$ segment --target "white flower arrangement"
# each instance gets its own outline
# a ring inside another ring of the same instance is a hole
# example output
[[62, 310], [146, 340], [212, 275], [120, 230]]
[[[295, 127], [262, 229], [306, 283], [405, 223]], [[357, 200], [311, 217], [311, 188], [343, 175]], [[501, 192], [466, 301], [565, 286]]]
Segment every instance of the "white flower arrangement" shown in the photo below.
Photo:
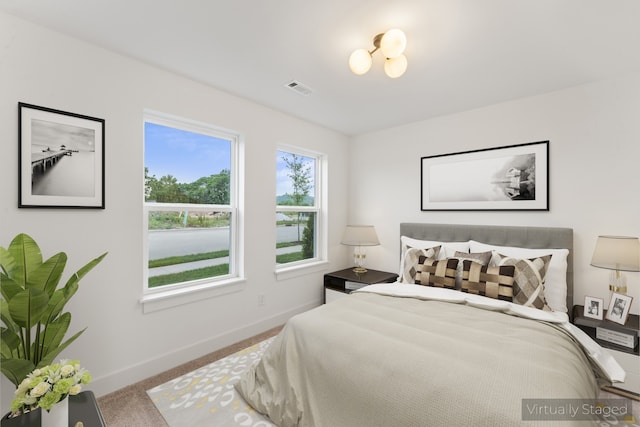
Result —
[[33, 410], [39, 407], [48, 411], [57, 403], [64, 399], [69, 395], [77, 395], [81, 390], [83, 385], [87, 384], [92, 380], [88, 371], [80, 367], [79, 361], [62, 360], [58, 363], [46, 366], [32, 371], [21, 383], [15, 391], [15, 397], [11, 405], [11, 416], [17, 416]]

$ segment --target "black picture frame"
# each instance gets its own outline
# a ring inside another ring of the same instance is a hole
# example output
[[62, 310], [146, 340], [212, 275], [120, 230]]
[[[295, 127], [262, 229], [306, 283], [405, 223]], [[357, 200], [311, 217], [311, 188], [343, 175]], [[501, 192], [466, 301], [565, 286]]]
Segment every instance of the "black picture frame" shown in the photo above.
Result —
[[421, 211], [549, 211], [549, 140], [477, 150], [421, 157]]
[[88, 116], [20, 102], [18, 106], [19, 145], [18, 156], [18, 208], [84, 208], [105, 209], [105, 120]]

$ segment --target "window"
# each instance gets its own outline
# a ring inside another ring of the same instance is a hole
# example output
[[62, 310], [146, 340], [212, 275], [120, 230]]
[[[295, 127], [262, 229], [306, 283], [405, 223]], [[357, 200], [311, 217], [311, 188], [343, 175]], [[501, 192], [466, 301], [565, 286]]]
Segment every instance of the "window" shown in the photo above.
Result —
[[146, 235], [145, 243], [147, 267], [145, 295], [177, 289], [196, 288], [224, 282], [239, 276], [238, 249], [238, 207], [236, 178], [238, 174], [236, 163], [238, 148], [238, 135], [204, 124], [146, 111], [144, 125], [144, 208]]
[[276, 202], [276, 268], [291, 267], [310, 264], [325, 258], [321, 198], [321, 185], [322, 155], [289, 147], [282, 147], [277, 151], [276, 162], [277, 167]]

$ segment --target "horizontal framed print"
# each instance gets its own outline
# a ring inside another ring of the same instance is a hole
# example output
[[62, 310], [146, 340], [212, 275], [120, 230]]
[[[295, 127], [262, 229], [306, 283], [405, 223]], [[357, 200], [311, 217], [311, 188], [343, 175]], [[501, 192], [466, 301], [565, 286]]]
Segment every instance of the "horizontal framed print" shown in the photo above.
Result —
[[631, 304], [633, 298], [630, 296], [613, 292], [611, 296], [610, 304], [605, 317], [608, 320], [624, 325], [626, 322], [628, 317]]
[[19, 173], [18, 206], [22, 208], [105, 208], [104, 155], [105, 133], [105, 120], [23, 103], [19, 103], [19, 149], [18, 153]]
[[587, 296], [585, 296], [584, 309], [584, 314], [583, 312], [584, 317], [592, 318], [601, 320], [603, 319], [604, 305], [604, 301], [603, 299]]
[[516, 145], [423, 157], [421, 159], [421, 211], [447, 210], [530, 210], [549, 211], [549, 140]]

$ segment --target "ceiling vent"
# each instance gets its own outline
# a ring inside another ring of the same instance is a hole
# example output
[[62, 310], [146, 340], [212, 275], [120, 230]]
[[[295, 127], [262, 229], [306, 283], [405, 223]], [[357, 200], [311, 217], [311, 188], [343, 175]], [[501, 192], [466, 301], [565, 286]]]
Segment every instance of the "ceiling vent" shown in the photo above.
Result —
[[293, 80], [288, 83], [285, 86], [290, 89], [302, 95], [307, 96], [311, 94], [313, 92], [311, 88], [297, 81]]

